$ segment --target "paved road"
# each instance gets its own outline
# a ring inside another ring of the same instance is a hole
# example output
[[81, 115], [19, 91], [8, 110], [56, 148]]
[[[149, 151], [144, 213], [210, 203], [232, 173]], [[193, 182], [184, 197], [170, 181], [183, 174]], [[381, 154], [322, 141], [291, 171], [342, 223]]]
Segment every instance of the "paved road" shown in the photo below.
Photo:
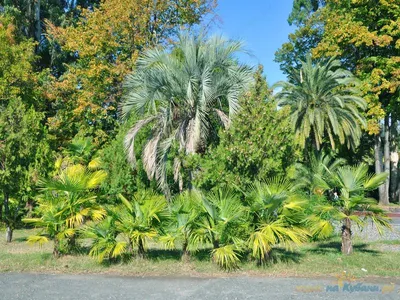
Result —
[[392, 217], [390, 218], [392, 218], [391, 222], [393, 226], [400, 227], [400, 215], [398, 212], [396, 215], [392, 215]]
[[[355, 299], [359, 300], [374, 299], [400, 299], [400, 287], [399, 283], [392, 285], [388, 282], [358, 282], [354, 281], [349, 284], [341, 286], [333, 279], [271, 278], [240, 277], [224, 278], [150, 278], [128, 277], [115, 277], [95, 275], [46, 275], [24, 274], [0, 274], [0, 300], [85, 300], [100, 299], [121, 300], [139, 300], [155, 299], [166, 300], [171, 299], [175, 300], [186, 299], [194, 300], [199, 299], [215, 299], [222, 300], [227, 299], [231, 300], [238, 299], [271, 299], [275, 300], [300, 299], [306, 300], [311, 299]], [[358, 286], [362, 289], [370, 288], [372, 292], [360, 291], [350, 291]]]

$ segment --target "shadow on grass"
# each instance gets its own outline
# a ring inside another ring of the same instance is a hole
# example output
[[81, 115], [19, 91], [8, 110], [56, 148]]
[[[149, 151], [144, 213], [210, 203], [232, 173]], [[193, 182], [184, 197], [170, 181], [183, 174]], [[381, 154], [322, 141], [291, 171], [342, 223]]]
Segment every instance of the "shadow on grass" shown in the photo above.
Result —
[[16, 242], [21, 243], [26, 242], [28, 237], [26, 236], [22, 237], [14, 238], [13, 241]]
[[146, 255], [147, 259], [152, 261], [167, 260], [173, 260], [177, 261], [181, 260], [182, 252], [183, 251], [177, 250], [173, 250], [155, 249], [149, 249]]
[[212, 249], [211, 248], [209, 249], [201, 249], [191, 254], [193, 258], [199, 261], [210, 261], [211, 259], [211, 253]]
[[300, 263], [301, 259], [305, 255], [301, 253], [296, 251], [289, 251], [282, 248], [273, 248], [270, 252], [267, 261], [266, 261], [262, 263], [258, 261], [256, 262], [257, 266], [262, 267], [268, 267], [277, 264], [282, 263], [286, 264], [293, 263]]
[[[182, 258], [182, 254], [183, 254], [181, 250], [173, 250], [153, 249], [149, 249], [146, 255], [146, 258], [153, 261], [167, 260], [171, 260], [180, 261]], [[190, 257], [194, 260], [201, 261], [210, 261], [211, 249], [201, 249], [190, 253]]]
[[301, 258], [305, 255], [301, 253], [296, 251], [288, 251], [284, 249], [280, 248], [276, 248], [272, 250], [270, 254], [270, 263], [268, 264], [287, 263], [300, 263]]
[[[307, 250], [307, 252], [315, 253], [318, 254], [341, 253], [341, 242], [331, 241], [329, 242], [322, 242], [320, 243], [314, 248]], [[353, 246], [354, 252], [367, 253], [374, 255], [379, 255], [380, 253], [381, 252], [372, 249], [368, 249], [369, 244], [364, 243], [360, 243], [362, 244], [353, 244]]]

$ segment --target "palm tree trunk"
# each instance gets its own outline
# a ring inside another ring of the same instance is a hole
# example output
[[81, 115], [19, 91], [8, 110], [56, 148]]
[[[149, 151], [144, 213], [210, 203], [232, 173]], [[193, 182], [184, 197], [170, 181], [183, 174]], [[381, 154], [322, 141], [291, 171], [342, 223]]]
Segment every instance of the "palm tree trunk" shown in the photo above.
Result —
[[188, 248], [188, 242], [186, 241], [185, 240], [182, 246], [182, 252], [183, 250], [182, 257], [182, 261], [184, 262], [188, 262], [190, 259], [190, 254], [187, 248]]
[[342, 253], [348, 255], [352, 253], [353, 251], [352, 241], [351, 236], [352, 232], [351, 231], [351, 221], [349, 218], [345, 218], [347, 219], [344, 219], [342, 229], [342, 244], [341, 249]]
[[219, 241], [217, 240], [213, 240], [213, 249], [215, 249], [219, 248]]
[[138, 246], [138, 258], [143, 259], [145, 258], [145, 252], [144, 245], [142, 239], [139, 239]]
[[67, 241], [68, 245], [68, 251], [70, 252], [72, 252], [77, 249], [76, 244], [76, 237], [74, 233]]
[[57, 237], [55, 237], [54, 240], [53, 255], [56, 259], [57, 258], [60, 256], [59, 246], [60, 247], [59, 241]]

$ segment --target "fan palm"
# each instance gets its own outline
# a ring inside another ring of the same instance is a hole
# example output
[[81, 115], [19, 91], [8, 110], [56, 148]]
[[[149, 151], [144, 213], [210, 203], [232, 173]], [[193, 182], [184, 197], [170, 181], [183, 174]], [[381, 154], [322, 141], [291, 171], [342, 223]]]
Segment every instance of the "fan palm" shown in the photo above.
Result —
[[306, 202], [297, 192], [298, 186], [295, 185], [284, 179], [279, 178], [275, 178], [262, 182], [257, 182], [252, 185], [245, 194], [250, 210], [250, 214], [252, 219], [253, 229], [248, 242], [253, 257], [261, 264], [265, 263], [269, 259], [269, 254], [273, 246], [280, 244], [284, 245], [287, 249], [291, 249], [293, 244], [300, 244], [306, 241], [310, 235], [309, 231], [305, 229], [306, 225], [306, 218], [304, 212]]
[[202, 152], [207, 145], [209, 135], [212, 129], [211, 121], [214, 117], [220, 120], [224, 126], [228, 126], [230, 119], [238, 109], [238, 97], [245, 90], [252, 80], [252, 74], [251, 69], [244, 65], [240, 65], [233, 56], [242, 49], [242, 44], [216, 36], [206, 40], [201, 35], [196, 37], [181, 33], [173, 50], [171, 51], [156, 49], [148, 50], [138, 59], [137, 68], [127, 79], [125, 83], [126, 96], [121, 108], [123, 118], [128, 116], [132, 113], [136, 113], [142, 119], [136, 122], [125, 138], [125, 144], [130, 162], [135, 165], [135, 154], [134, 145], [135, 137], [142, 127], [151, 124], [151, 133], [142, 153], [144, 167], [149, 178], [155, 178], [162, 189], [168, 194], [166, 171], [166, 161], [168, 155], [174, 147], [180, 155], [175, 156], [173, 165], [175, 181], [179, 181], [181, 191], [183, 187], [181, 171], [184, 155]]
[[182, 244], [182, 258], [185, 262], [189, 259], [190, 251], [196, 251], [200, 245], [199, 241], [194, 239], [194, 231], [198, 228], [197, 223], [201, 211], [202, 199], [202, 194], [197, 190], [192, 190], [181, 193], [173, 199], [169, 206], [169, 220], [165, 227], [167, 234], [161, 237], [160, 241], [164, 243], [168, 249], [176, 249], [178, 243]]
[[199, 243], [210, 243], [213, 245], [212, 256], [213, 261], [224, 269], [234, 269], [238, 267], [240, 253], [244, 250], [245, 244], [244, 239], [247, 233], [248, 224], [247, 219], [248, 214], [246, 209], [241, 203], [236, 193], [226, 188], [210, 192], [202, 197], [202, 211], [197, 224], [199, 227], [193, 232], [193, 239]]
[[366, 193], [375, 189], [385, 182], [387, 175], [386, 173], [372, 175], [368, 173], [368, 166], [364, 164], [356, 166], [345, 166], [338, 168], [336, 172], [331, 173], [331, 188], [339, 191], [338, 195], [332, 200], [331, 204], [316, 207], [315, 210], [321, 214], [325, 213], [329, 213], [333, 219], [342, 222], [342, 254], [351, 254], [353, 250], [351, 237], [352, 233], [351, 228], [352, 222], [356, 223], [359, 227], [365, 226], [367, 220], [372, 220], [380, 234], [385, 226], [390, 228], [389, 220], [386, 214], [377, 204], [375, 199], [367, 197]]
[[126, 241], [121, 241], [117, 239], [119, 233], [117, 230], [116, 221], [117, 223], [117, 214], [111, 211], [109, 211], [106, 218], [100, 222], [91, 224], [86, 226], [82, 229], [83, 237], [87, 238], [92, 240], [91, 249], [89, 255], [95, 258], [100, 262], [102, 262], [106, 259], [111, 260], [121, 256], [122, 254], [126, 253], [127, 245]]
[[359, 92], [356, 87], [357, 81], [355, 77], [348, 71], [341, 69], [339, 61], [332, 58], [326, 61], [319, 62], [314, 65], [310, 57], [308, 57], [306, 62], [302, 62], [302, 66], [300, 70], [293, 70], [289, 75], [289, 82], [283, 82], [277, 84], [283, 88], [277, 95], [279, 106], [289, 105], [291, 108], [291, 116], [295, 131], [296, 136], [301, 146], [305, 147], [306, 140], [310, 139], [318, 151], [324, 141], [324, 137], [328, 138], [332, 148], [335, 149], [337, 140], [342, 144], [355, 148], [359, 143], [361, 135], [361, 126], [365, 126], [366, 122], [362, 113], [366, 108], [366, 104], [365, 100], [357, 96]]
[[53, 254], [58, 257], [60, 250], [60, 242], [66, 240], [69, 246], [74, 246], [75, 238], [79, 226], [83, 224], [85, 220], [101, 220], [106, 214], [105, 210], [96, 203], [96, 195], [93, 195], [93, 190], [97, 188], [106, 177], [106, 173], [102, 170], [93, 172], [88, 171], [87, 168], [81, 165], [70, 165], [64, 169], [54, 178], [40, 181], [42, 193], [37, 197], [37, 212], [40, 218], [25, 218], [23, 221], [43, 228], [43, 233], [39, 235], [29, 237], [27, 242], [34, 243], [42, 243], [46, 242], [51, 238], [54, 242], [54, 249]]
[[131, 202], [120, 194], [119, 196], [124, 206], [119, 211], [118, 220], [116, 224], [117, 230], [118, 231], [128, 238], [130, 248], [137, 247], [137, 253], [139, 258], [144, 258], [148, 242], [159, 237], [162, 230], [162, 224], [167, 218], [167, 214], [166, 209], [167, 203], [164, 197], [147, 190], [144, 190], [135, 194]]
[[345, 165], [345, 160], [341, 158], [334, 159], [331, 155], [322, 151], [318, 153], [311, 152], [308, 164], [296, 164], [296, 171], [295, 175], [299, 184], [310, 192], [310, 194], [323, 195], [326, 190], [330, 188], [328, 180], [329, 175], [337, 170], [341, 166]]

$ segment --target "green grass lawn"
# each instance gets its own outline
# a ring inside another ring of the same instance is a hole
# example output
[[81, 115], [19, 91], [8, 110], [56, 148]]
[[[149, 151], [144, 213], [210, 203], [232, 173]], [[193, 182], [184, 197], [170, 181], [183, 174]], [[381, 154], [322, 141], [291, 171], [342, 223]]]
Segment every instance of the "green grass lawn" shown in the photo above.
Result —
[[[400, 280], [400, 261], [399, 242], [393, 241], [384, 241], [365, 244], [360, 241], [355, 241], [355, 253], [350, 256], [343, 256], [340, 252], [340, 238], [333, 238], [326, 241], [306, 244], [296, 249], [292, 252], [288, 252], [277, 248], [271, 255], [271, 264], [258, 268], [254, 262], [247, 262], [242, 264], [240, 270], [229, 273], [222, 271], [209, 260], [209, 250], [205, 249], [196, 253], [190, 262], [185, 263], [181, 261], [179, 251], [167, 251], [155, 248], [150, 249], [146, 260], [132, 259], [126, 262], [121, 262], [113, 264], [101, 264], [86, 255], [69, 255], [56, 259], [52, 255], [52, 244], [48, 243], [42, 247], [27, 245], [26, 238], [34, 232], [31, 230], [17, 230], [14, 235], [14, 241], [7, 245], [4, 240], [0, 240], [0, 272], [30, 272], [63, 273], [98, 273], [118, 275], [147, 276], [212, 276], [243, 275], [266, 276], [290, 276], [315, 277], [320, 276], [331, 277], [346, 273], [357, 278], [368, 277], [394, 277]], [[397, 247], [397, 251], [380, 250], [382, 246]]]

